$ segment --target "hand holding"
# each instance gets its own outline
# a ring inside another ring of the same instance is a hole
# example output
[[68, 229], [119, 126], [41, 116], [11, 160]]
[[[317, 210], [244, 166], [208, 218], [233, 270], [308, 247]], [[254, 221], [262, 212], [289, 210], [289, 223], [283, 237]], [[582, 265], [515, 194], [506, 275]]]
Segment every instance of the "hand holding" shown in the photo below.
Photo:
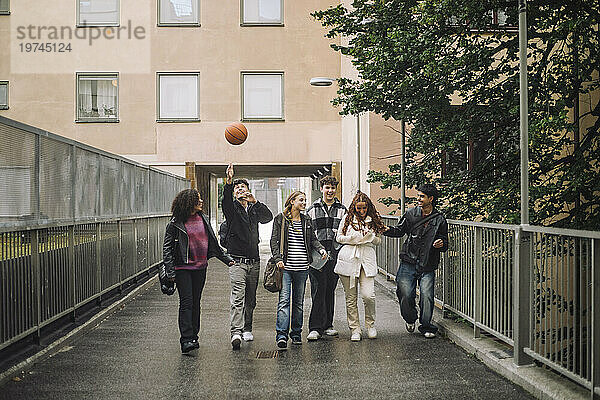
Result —
[[246, 201], [253, 204], [257, 202], [256, 198], [254, 196], [251, 192], [247, 191], [245, 197]]
[[277, 261], [277, 267], [280, 269], [284, 269], [285, 265], [284, 265], [283, 261], [279, 261], [278, 263]]
[[231, 263], [230, 261], [228, 265], [230, 266], [230, 267], [234, 265], [235, 265], [235, 261], [231, 261]]
[[440, 248], [443, 246], [443, 242], [442, 239], [438, 239], [433, 242], [433, 247], [436, 248]]
[[321, 251], [320, 249], [321, 258], [322, 260], [326, 260], [328, 257], [327, 251], [323, 249]]

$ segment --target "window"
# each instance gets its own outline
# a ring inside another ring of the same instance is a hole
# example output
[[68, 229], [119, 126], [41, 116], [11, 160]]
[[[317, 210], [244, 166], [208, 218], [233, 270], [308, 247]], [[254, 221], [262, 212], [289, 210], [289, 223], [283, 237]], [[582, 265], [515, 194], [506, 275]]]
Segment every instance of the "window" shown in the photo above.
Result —
[[158, 73], [157, 94], [158, 103], [157, 106], [157, 121], [199, 121], [199, 72], [192, 73]]
[[283, 25], [283, 0], [241, 0], [242, 9], [241, 13], [242, 18], [241, 25]]
[[242, 72], [242, 120], [284, 120], [283, 107], [283, 72], [276, 72], [272, 73], [264, 72]]
[[0, 110], [9, 108], [8, 101], [8, 81], [0, 81]]
[[77, 26], [118, 26], [120, 22], [120, 0], [79, 0], [78, 3], [77, 22]]
[[87, 73], [77, 73], [77, 122], [118, 122], [118, 73], [97, 74]]
[[200, 0], [158, 0], [158, 26], [174, 26], [185, 25], [200, 26], [200, 21], [199, 16]]
[[8, 0], [0, 0], [0, 15], [6, 15], [10, 14], [10, 1]]

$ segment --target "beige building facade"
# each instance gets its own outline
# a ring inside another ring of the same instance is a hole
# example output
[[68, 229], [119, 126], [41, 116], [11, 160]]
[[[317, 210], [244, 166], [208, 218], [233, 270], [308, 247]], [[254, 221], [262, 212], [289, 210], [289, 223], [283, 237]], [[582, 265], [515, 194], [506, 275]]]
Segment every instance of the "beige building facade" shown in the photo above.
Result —
[[[347, 204], [357, 189], [368, 193], [374, 188], [374, 201], [382, 195], [365, 180], [373, 159], [380, 169], [380, 154], [398, 152], [388, 148], [388, 137], [397, 140], [397, 134], [385, 127], [376, 116], [341, 117], [329, 102], [336, 94], [336, 87], [313, 87], [308, 84], [311, 77], [353, 75], [351, 64], [330, 48], [324, 29], [310, 16], [310, 12], [336, 5], [336, 0], [246, 0], [221, 2], [202, 0], [78, 0], [74, 2], [55, 2], [50, 8], [32, 0], [14, 1], [0, 0], [0, 68], [0, 115], [184, 176], [185, 162], [192, 162], [207, 175], [206, 189], [215, 188], [214, 180], [230, 161], [238, 165], [240, 175], [268, 171], [264, 176], [315, 176], [334, 167], [341, 169], [343, 201]], [[244, 144], [234, 147], [224, 140], [224, 130], [228, 124], [240, 121], [248, 128], [248, 138]]]

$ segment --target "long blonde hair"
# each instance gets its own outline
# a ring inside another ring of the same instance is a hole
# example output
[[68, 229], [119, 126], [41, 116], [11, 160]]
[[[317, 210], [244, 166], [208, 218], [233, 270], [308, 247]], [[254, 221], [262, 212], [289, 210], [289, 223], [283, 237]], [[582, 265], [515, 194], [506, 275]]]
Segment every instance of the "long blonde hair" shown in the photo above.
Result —
[[285, 202], [283, 214], [283, 216], [287, 218], [287, 219], [291, 219], [291, 211], [293, 204], [293, 203], [298, 196], [303, 195], [306, 197], [305, 193], [297, 190], [297, 191], [292, 192], [287, 198]]

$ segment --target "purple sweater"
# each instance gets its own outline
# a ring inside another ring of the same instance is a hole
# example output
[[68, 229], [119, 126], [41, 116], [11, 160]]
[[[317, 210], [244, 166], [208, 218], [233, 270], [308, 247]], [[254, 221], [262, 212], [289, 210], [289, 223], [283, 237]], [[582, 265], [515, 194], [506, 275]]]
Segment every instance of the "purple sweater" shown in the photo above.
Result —
[[184, 223], [188, 236], [189, 249], [188, 258], [188, 263], [175, 266], [175, 270], [198, 270], [206, 268], [208, 264], [207, 260], [208, 244], [208, 238], [202, 217], [198, 214], [194, 214]]

